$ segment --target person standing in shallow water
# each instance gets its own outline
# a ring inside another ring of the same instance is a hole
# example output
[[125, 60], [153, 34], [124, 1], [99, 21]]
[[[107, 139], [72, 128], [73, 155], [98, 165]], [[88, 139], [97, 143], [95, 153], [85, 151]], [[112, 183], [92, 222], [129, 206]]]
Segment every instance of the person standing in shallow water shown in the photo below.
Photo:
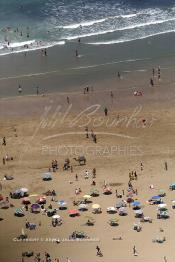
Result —
[[153, 88], [154, 85], [154, 82], [152, 78], [150, 80], [150, 84]]
[[39, 87], [37, 85], [36, 90], [37, 95], [39, 95]]

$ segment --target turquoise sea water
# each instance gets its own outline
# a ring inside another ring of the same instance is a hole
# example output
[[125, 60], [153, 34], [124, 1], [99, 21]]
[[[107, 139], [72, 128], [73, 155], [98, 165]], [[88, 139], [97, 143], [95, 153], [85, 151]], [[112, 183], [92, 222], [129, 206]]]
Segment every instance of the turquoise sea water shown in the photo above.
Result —
[[82, 43], [88, 45], [111, 45], [145, 38], [156, 35], [160, 35], [175, 31], [175, 2], [170, 0], [154, 0], [150, 1], [138, 0], [111, 0], [107, 1], [101, 0], [13, 0], [0, 0], [0, 55], [15, 52], [28, 51], [56, 45], [64, 45], [70, 42], [76, 42], [80, 37]]

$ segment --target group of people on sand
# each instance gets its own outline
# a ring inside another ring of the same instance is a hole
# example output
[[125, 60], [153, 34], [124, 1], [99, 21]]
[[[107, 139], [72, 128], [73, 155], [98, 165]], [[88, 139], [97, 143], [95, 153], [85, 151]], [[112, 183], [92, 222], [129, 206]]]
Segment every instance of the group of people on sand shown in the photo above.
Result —
[[152, 77], [150, 79], [150, 84], [152, 88], [155, 84], [155, 82], [156, 72], [157, 72], [157, 78], [159, 82], [161, 78], [161, 71], [160, 66], [158, 66], [157, 70], [154, 68], [152, 70]]
[[86, 138], [87, 138], [91, 137], [93, 142], [96, 143], [97, 143], [97, 138], [96, 133], [95, 135], [93, 131], [91, 128], [91, 132], [89, 135], [89, 130], [87, 126], [85, 128]]
[[3, 156], [2, 163], [3, 161], [3, 166], [4, 164], [5, 166], [6, 162], [13, 160], [13, 157], [8, 155], [7, 153], [4, 158]]
[[94, 91], [94, 87], [92, 86], [86, 86], [85, 88], [84, 86], [83, 92], [84, 94], [88, 94], [91, 90], [92, 93]]
[[54, 172], [55, 172], [59, 169], [58, 162], [57, 160], [52, 160], [51, 165], [53, 173]]
[[[36, 253], [34, 257], [34, 261], [37, 262], [54, 262], [52, 261], [56, 262], [60, 262], [59, 258], [54, 258], [56, 259], [52, 260], [50, 254], [47, 252], [44, 253], [44, 257], [42, 260], [41, 255], [40, 253]], [[24, 257], [22, 254], [22, 262], [24, 262]], [[69, 258], [67, 258], [67, 262], [69, 262]]]

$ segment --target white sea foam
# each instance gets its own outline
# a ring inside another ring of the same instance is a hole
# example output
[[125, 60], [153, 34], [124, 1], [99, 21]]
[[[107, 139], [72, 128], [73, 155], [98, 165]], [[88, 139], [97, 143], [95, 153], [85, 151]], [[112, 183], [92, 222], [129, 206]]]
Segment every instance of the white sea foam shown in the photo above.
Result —
[[[10, 45], [6, 46], [2, 45], [0, 48], [1, 49], [8, 50], [0, 54], [0, 56], [9, 55], [9, 54], [18, 53], [33, 51], [43, 49], [52, 47], [58, 45], [64, 45], [65, 43], [65, 41], [51, 42], [50, 43], [33, 40], [29, 41], [28, 41], [16, 43], [11, 43]], [[30, 46], [29, 44], [30, 41]], [[27, 47], [28, 44], [28, 49]]]
[[83, 22], [75, 24], [66, 25], [61, 27], [59, 26], [60, 28], [69, 29], [73, 29], [81, 27], [86, 27], [91, 26], [98, 23], [104, 22], [106, 19], [104, 19], [106, 18], [102, 19], [90, 21]]
[[173, 18], [171, 18], [163, 20], [159, 20], [151, 21], [144, 23], [136, 24], [124, 27], [114, 29], [110, 30], [101, 31], [93, 32], [85, 34], [80, 35], [82, 34], [71, 36], [67, 36], [63, 39], [70, 40], [74, 40], [79, 38], [83, 38], [92, 36], [101, 35], [109, 33], [113, 33], [113, 32], [129, 30], [143, 27], [154, 25], [162, 24], [166, 22], [175, 21], [175, 17]]
[[145, 36], [140, 36], [136, 38], [126, 39], [127, 38], [123, 39], [120, 39], [107, 41], [95, 42], [90, 42], [84, 44], [95, 45], [109, 45], [114, 44], [127, 42], [134, 41], [139, 39], [143, 39], [151, 37], [158, 35], [164, 34], [171, 33], [175, 32], [175, 28], [174, 30], [169, 30], [165, 31], [152, 34], [149, 34]]

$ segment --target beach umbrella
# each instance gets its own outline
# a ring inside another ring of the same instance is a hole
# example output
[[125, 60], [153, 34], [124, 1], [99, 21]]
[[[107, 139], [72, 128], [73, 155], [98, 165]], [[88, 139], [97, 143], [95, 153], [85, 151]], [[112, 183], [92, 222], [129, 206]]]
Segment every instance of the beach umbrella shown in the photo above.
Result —
[[91, 189], [90, 196], [96, 195], [97, 197], [99, 194], [99, 190], [95, 189]]
[[78, 215], [79, 214], [78, 210], [74, 209], [70, 209], [72, 210], [68, 210], [68, 214], [71, 215]]
[[61, 200], [57, 203], [61, 206], [66, 206], [67, 205], [66, 201], [62, 200]]
[[141, 210], [135, 210], [135, 212], [134, 210], [135, 214], [142, 215], [143, 213], [144, 212], [140, 209]]
[[150, 199], [153, 200], [160, 200], [162, 198], [158, 195], [154, 196]]
[[34, 209], [40, 209], [40, 205], [37, 203], [35, 203], [31, 205], [31, 208]]
[[52, 178], [52, 177], [51, 173], [44, 173], [42, 177], [43, 177], [43, 180], [51, 180]]
[[18, 208], [15, 210], [15, 214], [18, 215], [24, 215], [24, 212], [22, 208]]
[[164, 197], [166, 194], [165, 190], [164, 189], [160, 189], [159, 191], [159, 195], [160, 197]]
[[86, 204], [80, 204], [78, 207], [79, 210], [87, 210], [88, 209]]
[[98, 192], [100, 191], [96, 188], [92, 188], [91, 191], [92, 192]]
[[138, 201], [134, 201], [131, 205], [134, 207], [138, 207], [142, 204]]
[[9, 208], [10, 205], [9, 202], [5, 201], [1, 201], [0, 203], [0, 207], [3, 209], [5, 209]]
[[54, 219], [60, 219], [61, 217], [57, 214], [56, 214], [51, 217]]
[[111, 218], [109, 221], [109, 222], [111, 225], [115, 225], [118, 224], [119, 219], [115, 218]]
[[116, 208], [118, 208], [122, 207], [124, 203], [123, 202], [119, 202], [116, 204]]
[[19, 189], [18, 189], [14, 191], [13, 194], [21, 194], [22, 191]]
[[103, 194], [107, 194], [105, 195], [109, 194], [112, 194], [112, 192], [111, 188], [108, 187], [103, 189]]
[[163, 203], [158, 205], [158, 209], [165, 208], [167, 207], [167, 204]]
[[125, 207], [121, 207], [120, 209], [119, 207], [119, 215], [127, 215], [127, 211]]
[[98, 204], [93, 204], [92, 207], [92, 209], [99, 209], [100, 207], [100, 205]]
[[36, 201], [37, 203], [41, 204], [45, 204], [46, 202], [46, 196], [39, 196]]
[[120, 207], [119, 210], [121, 212], [125, 211], [127, 209], [124, 207]]
[[86, 199], [90, 199], [92, 197], [89, 195], [84, 195], [83, 198]]
[[108, 207], [107, 210], [107, 212], [116, 212], [116, 208], [114, 207]]
[[26, 188], [20, 188], [20, 191], [24, 193], [27, 193], [29, 190]]

